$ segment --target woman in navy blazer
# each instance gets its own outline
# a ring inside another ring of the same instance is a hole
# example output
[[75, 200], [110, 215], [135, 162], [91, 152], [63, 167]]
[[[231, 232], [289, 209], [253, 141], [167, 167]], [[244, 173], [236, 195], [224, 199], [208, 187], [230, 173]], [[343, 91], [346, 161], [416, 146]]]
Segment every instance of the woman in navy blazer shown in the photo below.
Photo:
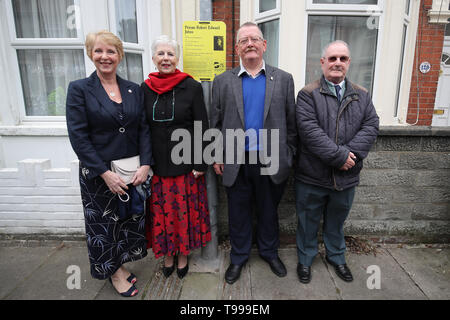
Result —
[[[88, 252], [91, 266], [91, 275], [98, 279], [108, 279], [120, 294], [127, 297], [136, 295], [138, 291], [135, 286], [136, 276], [125, 269], [123, 263], [144, 258], [147, 254], [145, 232], [144, 199], [142, 192], [138, 192], [136, 187], [148, 181], [148, 175], [152, 161], [151, 145], [149, 128], [144, 111], [144, 96], [139, 86], [116, 75], [116, 69], [124, 54], [122, 43], [118, 37], [107, 31], [101, 31], [97, 33], [90, 33], [86, 39], [86, 50], [97, 69], [87, 78], [71, 82], [68, 88], [66, 110], [67, 127], [71, 144], [80, 161], [80, 187], [85, 219]], [[110, 161], [130, 157], [140, 155], [140, 166], [128, 187], [121, 178], [110, 170]], [[131, 198], [127, 203], [120, 201], [118, 195], [123, 195], [127, 192]]]

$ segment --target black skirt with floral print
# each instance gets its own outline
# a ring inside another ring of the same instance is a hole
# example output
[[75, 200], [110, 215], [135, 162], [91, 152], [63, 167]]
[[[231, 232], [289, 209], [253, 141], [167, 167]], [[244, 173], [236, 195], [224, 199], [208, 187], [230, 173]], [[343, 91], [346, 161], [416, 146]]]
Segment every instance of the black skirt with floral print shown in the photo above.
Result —
[[144, 211], [131, 214], [124, 218], [119, 209], [122, 204], [116, 195], [112, 194], [103, 179], [99, 176], [92, 179], [87, 179], [80, 170], [80, 183], [81, 195], [84, 213], [88, 252], [90, 263], [92, 277], [98, 279], [107, 279], [117, 271], [124, 263], [141, 259], [147, 255], [145, 232], [145, 216]]

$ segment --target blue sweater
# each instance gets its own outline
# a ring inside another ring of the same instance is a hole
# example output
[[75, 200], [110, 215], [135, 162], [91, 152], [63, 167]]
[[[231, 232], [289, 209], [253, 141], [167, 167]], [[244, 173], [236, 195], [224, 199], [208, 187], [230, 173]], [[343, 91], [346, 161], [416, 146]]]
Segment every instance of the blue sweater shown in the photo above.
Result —
[[264, 116], [264, 108], [266, 84], [266, 77], [264, 73], [262, 73], [256, 78], [249, 77], [246, 73], [243, 76], [242, 81], [245, 125], [245, 132], [249, 129], [254, 129], [256, 133], [256, 136], [252, 136], [246, 137], [245, 145], [246, 151], [262, 150], [262, 146], [258, 136], [259, 130], [263, 128]]

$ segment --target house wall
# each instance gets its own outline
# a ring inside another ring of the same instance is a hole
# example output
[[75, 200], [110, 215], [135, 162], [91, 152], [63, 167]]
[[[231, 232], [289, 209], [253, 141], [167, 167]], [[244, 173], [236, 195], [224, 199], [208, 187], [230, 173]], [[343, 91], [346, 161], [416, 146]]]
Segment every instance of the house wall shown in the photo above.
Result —
[[[419, 19], [419, 26], [417, 36], [413, 72], [411, 80], [411, 84], [407, 118], [407, 123], [421, 125], [431, 125], [435, 103], [436, 94], [440, 73], [445, 28], [446, 24], [429, 22], [428, 12], [432, 9], [433, 0], [421, 0]], [[419, 67], [422, 62], [429, 62], [431, 65], [431, 69], [428, 73], [424, 74], [419, 71]]]
[[[450, 199], [449, 184], [450, 156], [449, 127], [440, 130], [421, 127], [400, 127], [383, 127], [376, 143], [366, 162], [351, 214], [346, 225], [346, 232], [357, 235], [365, 235], [378, 239], [394, 239], [406, 241], [448, 241], [450, 237]], [[0, 235], [16, 235], [22, 237], [27, 235], [84, 236], [84, 223], [78, 183], [78, 163], [68, 141], [65, 123], [21, 123], [17, 111], [19, 94], [9, 96], [8, 92], [17, 91], [16, 85], [4, 75], [0, 79], [0, 91], [6, 98], [0, 106], [1, 115], [0, 138]], [[422, 0], [416, 54], [419, 62], [427, 60], [432, 64], [432, 71], [426, 75], [419, 74], [420, 110], [419, 124], [430, 124], [436, 89], [438, 76], [436, 72], [442, 47], [444, 25], [429, 24], [427, 14], [432, 0]], [[160, 20], [151, 30], [151, 39], [163, 33], [172, 34], [172, 25], [181, 30], [182, 21], [199, 19], [198, 0], [152, 1], [152, 5], [147, 8], [147, 14], [155, 21]], [[232, 0], [214, 0], [213, 5], [213, 20], [227, 23], [227, 69], [239, 64], [238, 56], [233, 55], [235, 34], [232, 29]], [[291, 177], [279, 211], [282, 238], [291, 239], [295, 236], [296, 223], [294, 189], [294, 181]], [[225, 238], [228, 232], [226, 198], [223, 187], [219, 187], [218, 227], [220, 237]], [[416, 119], [414, 98], [417, 94], [416, 72], [412, 77], [408, 122], [414, 123]], [[10, 55], [8, 43], [0, 41], [0, 64], [7, 69], [12, 65], [8, 59]], [[239, 0], [235, 0], [235, 31], [239, 27], [242, 9]], [[171, 3], [175, 6], [176, 23], [171, 24]], [[196, 6], [196, 10], [184, 11], [182, 6], [188, 3]], [[176, 34], [180, 43], [181, 31]], [[7, 27], [4, 19], [0, 25]]]
[[[365, 161], [360, 184], [357, 188], [353, 207], [345, 225], [345, 231], [347, 235], [365, 236], [377, 241], [422, 242], [450, 242], [450, 128], [434, 129], [427, 127], [382, 127], [380, 134], [368, 157]], [[20, 238], [32, 236], [63, 236], [82, 237], [84, 233], [84, 224], [78, 180], [78, 161], [73, 161], [69, 168], [54, 168], [48, 159], [40, 160], [22, 160], [17, 163], [17, 168], [0, 169], [0, 236], [12, 235]], [[296, 223], [294, 182], [293, 173], [288, 182], [279, 210], [280, 234], [283, 241], [292, 243], [295, 239]], [[220, 240], [228, 237], [228, 228], [226, 194], [218, 177], [218, 231]]]
[[[382, 127], [378, 138], [364, 164], [360, 184], [357, 188], [353, 206], [344, 228], [345, 234], [369, 237], [375, 241], [408, 242], [449, 242], [450, 235], [450, 128], [434, 129], [427, 127]], [[280, 234], [282, 241], [294, 243], [297, 223], [295, 208], [295, 180], [292, 172], [278, 211], [280, 226]], [[220, 186], [219, 195], [219, 238], [223, 239], [228, 237], [228, 228], [226, 194], [224, 188]]]
[[[235, 51], [236, 32], [240, 25], [240, 0], [235, 0], [233, 6], [233, 0], [216, 0], [212, 2], [213, 6], [213, 21], [223, 21], [226, 25], [226, 39], [227, 39], [226, 43], [227, 51], [226, 58], [226, 62], [227, 70], [239, 65], [239, 57], [234, 53]], [[233, 7], [234, 5], [234, 17], [233, 14]], [[233, 19], [234, 21], [234, 31], [233, 28]]]

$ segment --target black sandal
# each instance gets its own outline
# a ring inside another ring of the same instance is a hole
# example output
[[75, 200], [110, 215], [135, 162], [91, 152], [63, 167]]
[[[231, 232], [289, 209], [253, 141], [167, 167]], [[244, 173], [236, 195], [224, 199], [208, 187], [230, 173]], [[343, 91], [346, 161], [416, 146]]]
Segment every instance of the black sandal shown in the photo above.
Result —
[[[126, 297], [133, 297], [137, 295], [138, 293], [138, 292], [137, 288], [133, 285], [127, 290], [129, 291], [123, 292], [121, 293], [116, 290], [121, 296]], [[115, 290], [114, 284], [113, 286], [112, 281], [110, 277], [109, 280], [109, 281]]]

